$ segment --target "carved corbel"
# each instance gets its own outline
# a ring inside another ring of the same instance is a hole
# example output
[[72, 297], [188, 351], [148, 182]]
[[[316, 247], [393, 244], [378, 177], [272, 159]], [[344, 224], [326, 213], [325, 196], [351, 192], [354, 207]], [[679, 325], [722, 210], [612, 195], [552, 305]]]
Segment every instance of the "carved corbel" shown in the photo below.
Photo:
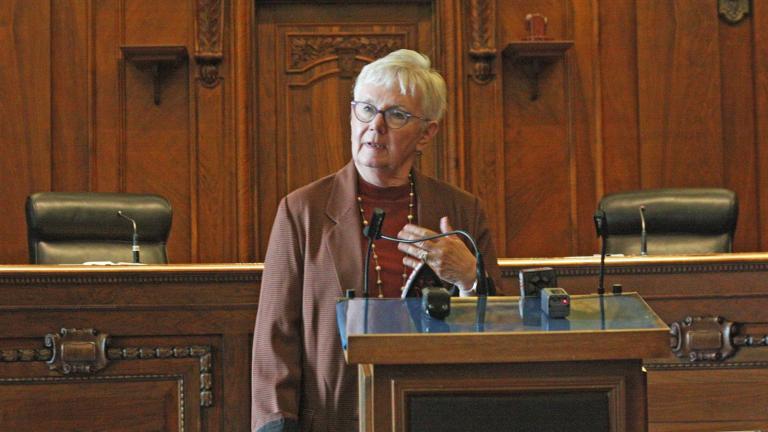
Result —
[[106, 349], [108, 342], [108, 335], [97, 332], [93, 329], [70, 329], [62, 328], [59, 334], [46, 334], [45, 339], [45, 346], [52, 350], [52, 355], [47, 362], [50, 370], [55, 370], [65, 374], [92, 374], [106, 367], [108, 361], [106, 357]]
[[751, 4], [750, 0], [718, 0], [718, 13], [724, 20], [730, 24], [736, 24], [745, 18], [745, 16], [749, 15], [751, 11]]
[[768, 336], [756, 337], [748, 335], [738, 335], [738, 325], [719, 316], [692, 317], [688, 316], [681, 322], [675, 322], [670, 325], [671, 338], [670, 343], [672, 351], [677, 357], [686, 358], [692, 362], [703, 361], [719, 361], [724, 360], [734, 355], [739, 347], [764, 346], [768, 343]]
[[202, 85], [207, 88], [213, 88], [217, 86], [221, 79], [219, 72], [219, 66], [223, 59], [222, 36], [222, 18], [223, 10], [221, 0], [198, 0], [197, 5], [196, 34], [195, 53], [194, 57], [199, 67], [199, 78]]
[[471, 76], [478, 84], [488, 84], [494, 77], [492, 70], [492, 64], [497, 56], [495, 37], [495, 15], [494, 2], [487, 0], [471, 0], [469, 4], [469, 13], [471, 41], [471, 46], [469, 50], [469, 56], [473, 63], [472, 73]]

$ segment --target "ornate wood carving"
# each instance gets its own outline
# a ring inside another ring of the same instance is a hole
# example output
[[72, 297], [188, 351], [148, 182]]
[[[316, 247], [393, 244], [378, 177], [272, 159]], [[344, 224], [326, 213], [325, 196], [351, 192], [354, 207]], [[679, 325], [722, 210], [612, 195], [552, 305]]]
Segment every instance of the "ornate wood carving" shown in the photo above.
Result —
[[197, 7], [195, 58], [199, 67], [200, 81], [203, 86], [207, 88], [212, 88], [217, 86], [221, 79], [219, 75], [219, 65], [223, 59], [222, 26], [222, 21], [223, 9], [221, 0], [198, 0]]
[[45, 336], [45, 346], [52, 350], [52, 356], [47, 362], [50, 369], [66, 374], [93, 374], [107, 366], [106, 349], [108, 342], [108, 335], [98, 332], [93, 329], [70, 329], [62, 328], [59, 334], [49, 334]]
[[301, 73], [315, 65], [323, 62], [337, 60], [341, 78], [353, 78], [357, 71], [355, 67], [355, 59], [370, 61], [383, 56], [388, 53], [406, 46], [406, 37], [405, 33], [385, 34], [288, 34], [289, 63], [286, 69], [287, 73]]
[[469, 51], [470, 58], [474, 64], [473, 67], [472, 78], [477, 82], [481, 84], [486, 84], [492, 80], [494, 76], [492, 72], [492, 62], [497, 56], [495, 40], [495, 15], [494, 2], [489, 0], [471, 0], [469, 4], [469, 13], [471, 44]]
[[718, 13], [725, 21], [731, 24], [736, 24], [745, 18], [745, 16], [750, 14], [751, 8], [750, 0], [718, 0]]
[[733, 356], [739, 347], [764, 346], [768, 344], [768, 335], [757, 337], [746, 335], [738, 335], [738, 325], [719, 316], [693, 317], [688, 316], [681, 322], [674, 322], [670, 326], [672, 352], [678, 357], [686, 358], [692, 362], [705, 361], [720, 361]]
[[200, 386], [200, 403], [204, 408], [213, 406], [212, 365], [212, 350], [210, 346], [195, 345], [191, 346], [157, 347], [109, 347], [109, 336], [92, 329], [61, 329], [60, 334], [49, 334], [45, 336], [45, 349], [8, 349], [0, 350], [0, 362], [21, 362], [46, 361], [51, 369], [66, 375], [83, 374], [93, 374], [108, 366], [109, 361], [114, 360], [179, 359], [186, 358], [197, 358], [199, 362]]

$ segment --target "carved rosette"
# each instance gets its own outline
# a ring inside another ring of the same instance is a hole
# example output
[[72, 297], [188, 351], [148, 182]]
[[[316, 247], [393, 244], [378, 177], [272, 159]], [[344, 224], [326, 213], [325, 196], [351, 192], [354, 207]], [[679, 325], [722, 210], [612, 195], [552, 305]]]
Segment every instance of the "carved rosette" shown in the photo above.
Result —
[[730, 24], [737, 24], [749, 14], [751, 9], [750, 0], [718, 0], [718, 12], [721, 17]]
[[492, 63], [497, 56], [495, 40], [495, 17], [494, 2], [489, 0], [471, 0], [469, 3], [469, 13], [471, 44], [469, 51], [469, 56], [473, 64], [471, 77], [479, 84], [488, 84], [494, 77], [492, 70]]
[[301, 73], [321, 62], [337, 60], [341, 78], [353, 78], [357, 72], [355, 60], [360, 59], [371, 61], [398, 49], [405, 47], [405, 34], [362, 35], [358, 34], [327, 35], [309, 34], [288, 34], [289, 60], [286, 73]]
[[221, 79], [219, 75], [219, 67], [223, 58], [222, 37], [222, 19], [223, 9], [221, 0], [197, 0], [196, 38], [195, 58], [199, 68], [199, 78], [202, 85], [207, 88], [212, 88], [217, 86]]

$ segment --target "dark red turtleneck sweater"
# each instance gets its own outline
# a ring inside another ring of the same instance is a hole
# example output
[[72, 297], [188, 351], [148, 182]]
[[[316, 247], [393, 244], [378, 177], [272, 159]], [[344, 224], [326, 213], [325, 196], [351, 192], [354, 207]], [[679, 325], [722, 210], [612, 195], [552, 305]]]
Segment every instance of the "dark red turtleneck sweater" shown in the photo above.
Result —
[[[382, 188], [366, 182], [360, 177], [358, 183], [358, 191], [361, 198], [366, 220], [370, 220], [373, 208], [378, 207], [385, 211], [386, 215], [383, 222], [382, 231], [384, 235], [395, 237], [402, 228], [408, 221], [411, 186], [407, 184], [400, 186]], [[378, 263], [381, 267], [382, 293], [384, 297], [394, 298], [400, 296], [403, 283], [403, 272], [409, 275], [412, 269], [404, 266], [402, 260], [405, 254], [397, 249], [397, 243], [380, 239], [375, 242]], [[369, 276], [369, 291], [372, 298], [380, 295], [377, 285], [377, 274], [373, 257], [371, 257]], [[416, 218], [416, 198], [414, 195], [413, 223], [417, 223]], [[364, 258], [367, 246], [367, 238], [362, 244]]]

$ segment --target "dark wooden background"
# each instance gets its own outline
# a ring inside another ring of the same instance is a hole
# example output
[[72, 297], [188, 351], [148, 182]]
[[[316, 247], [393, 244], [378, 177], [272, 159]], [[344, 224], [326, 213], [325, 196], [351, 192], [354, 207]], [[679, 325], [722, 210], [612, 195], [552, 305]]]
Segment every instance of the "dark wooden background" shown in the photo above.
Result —
[[[751, 14], [735, 25], [718, 18], [717, 0], [488, 0], [380, 1], [136, 0], [5, 0], [0, 3], [0, 227], [1, 263], [22, 263], [27, 260], [24, 197], [36, 191], [114, 191], [159, 193], [170, 199], [175, 211], [169, 251], [173, 263], [261, 261], [278, 199], [291, 190], [339, 168], [349, 159], [348, 103], [354, 75], [364, 63], [395, 48], [408, 47], [427, 52], [446, 77], [450, 89], [449, 110], [437, 140], [422, 159], [421, 169], [480, 195], [485, 200], [502, 257], [584, 255], [598, 250], [591, 219], [598, 199], [606, 193], [635, 188], [717, 186], [735, 189], [741, 202], [736, 247], [737, 251], [768, 251], [768, 181], [768, 5], [753, 0]], [[549, 17], [549, 36], [575, 42], [564, 57], [541, 71], [539, 100], [530, 101], [530, 81], [504, 48], [526, 36], [525, 15], [533, 11]], [[162, 81], [161, 105], [154, 105], [151, 75], [124, 59], [120, 46], [185, 46], [190, 57]], [[483, 83], [476, 73], [475, 51], [490, 55], [490, 78]]]

